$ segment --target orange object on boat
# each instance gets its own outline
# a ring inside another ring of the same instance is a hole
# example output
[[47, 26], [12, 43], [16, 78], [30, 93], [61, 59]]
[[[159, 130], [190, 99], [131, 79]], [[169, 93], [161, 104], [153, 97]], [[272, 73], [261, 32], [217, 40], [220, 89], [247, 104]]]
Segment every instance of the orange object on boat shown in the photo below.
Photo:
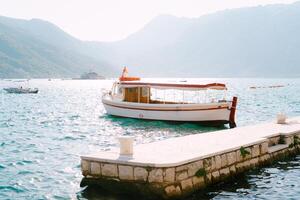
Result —
[[119, 80], [122, 81], [138, 81], [141, 79], [138, 77], [120, 77]]
[[139, 81], [140, 79], [140, 77], [130, 77], [126, 75], [128, 75], [128, 71], [126, 65], [123, 69], [123, 71], [121, 77], [119, 77], [119, 80], [122, 81]]

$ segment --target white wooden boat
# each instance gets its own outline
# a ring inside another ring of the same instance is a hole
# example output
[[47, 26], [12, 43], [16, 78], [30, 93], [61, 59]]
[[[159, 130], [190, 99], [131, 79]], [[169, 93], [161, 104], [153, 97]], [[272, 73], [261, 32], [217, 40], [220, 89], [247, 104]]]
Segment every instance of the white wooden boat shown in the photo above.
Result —
[[[117, 116], [142, 119], [190, 122], [197, 122], [217, 124], [229, 124], [231, 128], [235, 127], [235, 114], [237, 99], [236, 97], [229, 101], [224, 96], [220, 99], [211, 98], [211, 91], [226, 92], [226, 85], [219, 83], [202, 84], [188, 83], [189, 82], [172, 83], [150, 82], [142, 81], [135, 77], [126, 77], [122, 76], [119, 81], [114, 83], [111, 91], [103, 95], [102, 101], [108, 114]], [[206, 94], [210, 91], [210, 95]], [[203, 100], [199, 98], [204, 97]], [[194, 97], [193, 100], [190, 96]]]

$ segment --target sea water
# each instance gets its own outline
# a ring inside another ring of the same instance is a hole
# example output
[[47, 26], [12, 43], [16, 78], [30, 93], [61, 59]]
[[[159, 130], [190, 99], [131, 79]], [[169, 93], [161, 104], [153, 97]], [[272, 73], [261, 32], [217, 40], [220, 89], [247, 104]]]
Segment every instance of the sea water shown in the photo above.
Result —
[[[158, 121], [148, 121], [108, 116], [101, 102], [101, 96], [104, 90], [110, 90], [113, 80], [53, 80], [0, 80], [0, 199], [123, 199], [130, 199], [130, 197], [121, 196], [117, 197], [92, 188], [80, 188], [80, 182], [82, 178], [80, 167], [80, 155], [102, 150], [107, 150], [118, 145], [116, 137], [123, 134], [134, 135], [136, 144], [145, 143], [191, 134], [200, 134], [204, 132], [217, 130], [227, 127], [206, 127], [195, 124], [186, 123], [176, 124]], [[289, 117], [300, 115], [300, 79], [236, 79], [190, 79], [189, 81], [202, 83], [213, 82], [222, 82], [228, 85], [228, 96], [238, 96], [237, 121], [238, 126], [252, 125], [266, 121], [275, 121], [276, 113], [283, 112]], [[214, 187], [208, 191], [193, 195], [187, 199], [276, 199], [282, 197], [293, 199], [300, 199], [300, 156], [286, 161], [279, 162], [271, 166], [247, 173], [243, 176], [226, 184]], [[36, 87], [40, 90], [38, 94], [9, 94], [1, 89], [12, 86]], [[188, 79], [177, 79], [182, 82]], [[279, 85], [284, 87], [270, 87]], [[258, 87], [251, 90], [250, 87]]]

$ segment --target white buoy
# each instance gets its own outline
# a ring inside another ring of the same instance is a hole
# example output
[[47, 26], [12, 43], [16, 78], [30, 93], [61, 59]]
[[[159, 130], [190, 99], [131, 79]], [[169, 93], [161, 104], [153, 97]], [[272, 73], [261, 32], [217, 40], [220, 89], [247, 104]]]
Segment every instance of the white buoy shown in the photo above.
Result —
[[120, 145], [120, 155], [125, 156], [132, 156], [133, 154], [133, 147], [134, 137], [132, 136], [122, 136], [118, 137], [118, 138]]
[[286, 120], [287, 118], [285, 113], [278, 113], [277, 116], [277, 124], [286, 124]]

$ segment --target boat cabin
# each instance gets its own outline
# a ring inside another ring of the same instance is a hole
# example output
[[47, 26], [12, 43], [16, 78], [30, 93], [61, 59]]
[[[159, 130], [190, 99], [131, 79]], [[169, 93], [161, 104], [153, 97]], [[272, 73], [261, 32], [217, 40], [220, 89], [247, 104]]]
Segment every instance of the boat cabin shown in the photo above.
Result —
[[112, 91], [114, 96], [125, 102], [159, 104], [175, 104], [182, 103], [180, 104], [191, 103], [203, 103], [208, 102], [213, 103], [216, 99], [220, 99], [216, 102], [225, 101], [226, 93], [223, 92], [217, 96], [215, 92], [213, 97], [209, 91], [213, 90], [218, 91], [227, 91], [226, 85], [219, 83], [214, 83], [202, 85], [198, 84], [178, 83], [157, 83], [134, 81], [122, 81], [114, 84]]

